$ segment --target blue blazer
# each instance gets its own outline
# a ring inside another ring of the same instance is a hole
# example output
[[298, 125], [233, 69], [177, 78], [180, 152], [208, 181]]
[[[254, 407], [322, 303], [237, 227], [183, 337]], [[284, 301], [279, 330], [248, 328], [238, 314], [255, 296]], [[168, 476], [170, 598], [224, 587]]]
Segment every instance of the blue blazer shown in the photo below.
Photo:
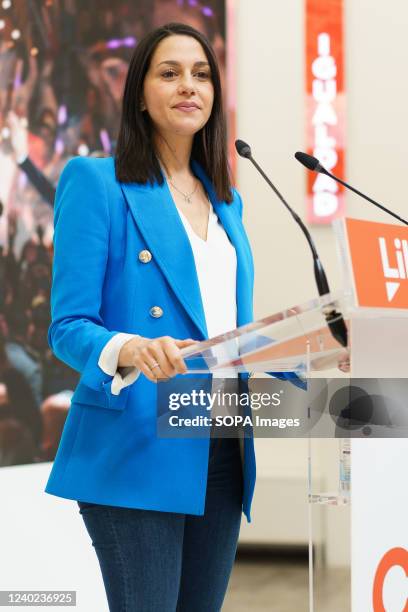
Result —
[[[97, 364], [103, 346], [118, 332], [137, 333], [149, 337], [169, 336], [205, 340], [208, 336], [192, 248], [167, 184], [120, 183], [116, 180], [113, 158], [91, 158], [75, 157], [66, 164], [60, 177], [55, 198], [53, 278], [51, 296], [51, 324], [48, 331], [48, 342], [55, 356], [82, 374], [75, 390], [45, 492], [65, 498], [109, 505], [200, 515], [204, 514], [209, 450], [209, 438], [160, 438], [156, 436], [156, 407], [157, 385], [141, 374], [135, 382], [114, 395], [110, 391], [113, 377], [105, 373]], [[213, 187], [200, 165], [193, 161], [192, 168], [207, 190], [215, 211], [236, 250], [237, 260], [237, 326], [253, 321], [253, 261], [250, 246], [242, 221], [242, 199], [235, 189], [232, 204], [218, 200]], [[249, 523], [256, 476], [253, 437], [244, 437], [244, 480], [243, 511]], [[152, 259], [147, 263], [140, 262], [138, 255], [144, 249], [151, 251]], [[164, 315], [156, 319], [149, 313], [153, 306], [161, 306]], [[239, 374], [245, 386], [249, 374]]]

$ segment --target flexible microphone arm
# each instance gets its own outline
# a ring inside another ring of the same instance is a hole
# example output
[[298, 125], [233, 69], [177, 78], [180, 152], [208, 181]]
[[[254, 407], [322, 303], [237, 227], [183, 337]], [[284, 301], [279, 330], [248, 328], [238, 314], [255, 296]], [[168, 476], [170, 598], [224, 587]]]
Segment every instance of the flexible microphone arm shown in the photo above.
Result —
[[313, 240], [308, 230], [302, 220], [286, 201], [253, 157], [249, 145], [240, 140], [236, 140], [235, 144], [238, 154], [243, 157], [249, 159], [290, 213], [296, 222], [301, 228], [309, 244], [312, 254], [314, 262], [314, 270], [317, 287], [320, 296], [330, 292], [328, 281], [322, 264], [320, 260]]
[[[321, 261], [311, 235], [309, 231], [297, 213], [290, 206], [259, 165], [252, 156], [250, 145], [241, 140], [236, 140], [235, 144], [238, 154], [242, 157], [249, 159], [293, 217], [293, 218], [300, 227], [308, 242], [312, 253], [314, 264], [314, 274], [319, 295], [321, 296], [330, 293], [329, 283]], [[343, 346], [347, 346], [348, 340], [348, 332], [342, 315], [336, 311], [335, 307], [332, 304], [325, 308], [324, 313], [327, 323], [334, 338]]]
[[338, 177], [334, 175], [322, 166], [317, 158], [302, 152], [295, 152], [295, 158], [308, 169], [315, 172], [327, 175], [334, 180], [352, 191], [364, 199], [368, 201], [406, 225], [408, 225], [408, 221], [404, 219], [392, 211], [350, 185]]

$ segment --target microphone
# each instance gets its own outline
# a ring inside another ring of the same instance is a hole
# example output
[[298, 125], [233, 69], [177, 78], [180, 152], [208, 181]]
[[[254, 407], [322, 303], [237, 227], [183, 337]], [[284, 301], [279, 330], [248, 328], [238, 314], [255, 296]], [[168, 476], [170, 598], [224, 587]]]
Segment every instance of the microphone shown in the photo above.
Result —
[[[249, 159], [287, 209], [295, 221], [300, 227], [308, 243], [312, 253], [314, 268], [314, 274], [318, 291], [320, 296], [330, 293], [330, 290], [326, 274], [311, 235], [307, 228], [299, 216], [291, 207], [252, 156], [250, 145], [241, 140], [235, 140], [235, 146], [238, 154], [242, 157]], [[332, 303], [324, 307], [323, 311], [326, 321], [333, 336], [342, 346], [347, 346], [348, 340], [348, 332], [342, 314], [337, 311]]]
[[296, 152], [295, 157], [299, 162], [309, 170], [326, 175], [368, 201], [406, 225], [408, 225], [408, 221], [404, 219], [392, 211], [342, 180], [331, 173], [322, 166], [317, 158], [302, 152]]

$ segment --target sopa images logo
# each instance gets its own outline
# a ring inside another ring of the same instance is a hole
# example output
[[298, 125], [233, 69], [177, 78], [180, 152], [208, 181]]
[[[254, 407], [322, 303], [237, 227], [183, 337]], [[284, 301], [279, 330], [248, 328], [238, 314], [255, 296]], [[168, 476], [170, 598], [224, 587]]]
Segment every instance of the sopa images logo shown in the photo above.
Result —
[[[372, 599], [373, 607], [373, 612], [389, 612], [390, 608], [385, 608], [384, 601], [384, 584], [389, 573], [393, 568], [400, 567], [405, 573], [406, 577], [408, 577], [408, 550], [401, 547], [395, 547], [386, 552], [381, 559], [377, 567], [376, 573], [374, 578]], [[398, 607], [398, 612], [408, 612], [408, 599], [407, 597], [403, 603]], [[400, 581], [401, 587], [401, 597], [398, 596], [399, 600], [403, 600], [405, 596], [402, 591], [403, 589], [403, 585]], [[397, 610], [394, 606], [393, 610]]]
[[[401, 285], [401, 280], [408, 279], [408, 241], [395, 238], [390, 249], [385, 237], [379, 237], [379, 245], [382, 265], [388, 302], [392, 301]], [[391, 255], [396, 264], [391, 264]]]

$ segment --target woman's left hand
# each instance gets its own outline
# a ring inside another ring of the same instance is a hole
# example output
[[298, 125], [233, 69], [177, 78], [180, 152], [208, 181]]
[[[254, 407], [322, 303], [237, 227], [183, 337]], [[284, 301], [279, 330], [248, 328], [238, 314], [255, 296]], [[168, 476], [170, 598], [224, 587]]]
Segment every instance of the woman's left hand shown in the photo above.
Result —
[[340, 358], [338, 362], [338, 367], [341, 371], [346, 372], [350, 372], [350, 355], [348, 351], [346, 351]]

